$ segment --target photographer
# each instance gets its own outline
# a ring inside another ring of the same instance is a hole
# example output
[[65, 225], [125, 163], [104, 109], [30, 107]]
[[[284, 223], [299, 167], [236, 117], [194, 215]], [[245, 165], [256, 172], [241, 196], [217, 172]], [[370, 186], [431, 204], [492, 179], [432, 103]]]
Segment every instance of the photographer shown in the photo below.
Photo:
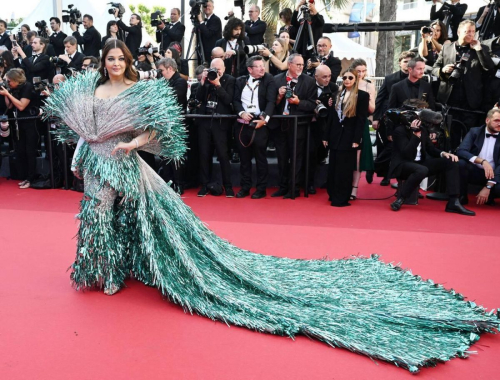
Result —
[[172, 42], [177, 42], [182, 43], [183, 41], [185, 30], [185, 26], [179, 21], [180, 17], [180, 10], [177, 8], [172, 8], [170, 15], [170, 22], [166, 24], [162, 21], [158, 24], [156, 32], [156, 42], [161, 43], [160, 47], [164, 52], [168, 46], [169, 47]]
[[97, 71], [99, 67], [99, 61], [96, 57], [90, 56], [86, 56], [88, 57], [84, 57], [82, 62], [81, 71], [84, 72], [89, 70], [93, 71]]
[[13, 49], [12, 48], [12, 42], [7, 32], [7, 23], [3, 20], [0, 19], [0, 46], [4, 46], [9, 50]]
[[27, 35], [30, 30], [30, 29], [29, 25], [25, 24], [24, 23], [21, 27], [20, 32], [19, 31], [16, 39], [17, 39], [18, 44], [20, 44], [23, 49], [27, 44], [28, 46], [28, 40]]
[[245, 34], [249, 41], [249, 44], [254, 45], [264, 44], [264, 35], [266, 31], [267, 25], [265, 22], [260, 19], [260, 8], [254, 4], [250, 6], [249, 13], [249, 20], [245, 21]]
[[484, 87], [483, 92], [484, 95], [481, 110], [486, 113], [493, 108], [497, 107], [496, 103], [500, 104], [500, 37], [496, 37], [489, 40], [483, 41], [483, 44], [488, 47], [495, 66], [494, 70], [489, 70], [487, 75], [482, 82]]
[[[299, 125], [297, 133], [297, 141], [294, 141], [294, 134], [291, 125], [292, 120], [280, 120], [274, 119], [270, 124], [271, 135], [275, 143], [278, 163], [280, 181], [279, 190], [270, 196], [275, 197], [283, 196], [286, 199], [300, 196], [299, 184], [303, 178], [303, 169], [304, 156], [306, 148], [306, 137], [307, 127], [303, 125]], [[303, 73], [304, 65], [304, 58], [299, 54], [291, 54], [288, 59], [288, 71], [274, 77], [275, 82], [278, 90], [275, 113], [277, 115], [303, 115], [312, 114], [316, 107], [317, 93], [315, 80]], [[291, 158], [291, 153], [295, 144], [297, 145], [296, 165], [296, 169], [295, 173], [291, 173], [291, 165], [289, 165]], [[291, 189], [292, 176], [295, 176], [296, 189]]]
[[[0, 55], [0, 82], [2, 82], [2, 79], [9, 70], [15, 67], [13, 55], [10, 51], [3, 51]], [[8, 118], [12, 118], [13, 114], [12, 110], [9, 110], [5, 102], [5, 97], [0, 95], [0, 115], [7, 115]], [[9, 145], [9, 151], [14, 151], [14, 133], [12, 133], [12, 127], [7, 137], [0, 137], [0, 146], [3, 142], [7, 142]], [[4, 127], [2, 132], [6, 133], [6, 132]]]
[[[490, 4], [485, 6], [480, 7], [476, 15], [475, 22], [476, 28], [482, 35], [482, 41], [489, 39], [500, 36], [500, 16], [495, 8], [494, 10], [494, 14], [488, 18], [490, 19], [487, 29], [483, 32], [483, 25], [485, 24], [486, 18], [491, 9], [490, 8]], [[500, 1], [496, 0], [493, 4], [498, 6], [499, 2]]]
[[287, 32], [289, 36], [290, 40], [290, 43], [294, 44], [295, 40], [298, 30], [293, 24], [292, 26], [292, 19], [293, 13], [291, 9], [289, 8], [285, 8], [279, 13], [279, 17], [280, 21], [284, 24], [280, 27], [279, 31], [279, 35], [283, 32]]
[[315, 69], [320, 65], [324, 65], [328, 66], [331, 72], [331, 80], [335, 85], [342, 68], [341, 61], [337, 58], [333, 56], [333, 52], [331, 52], [332, 44], [330, 38], [325, 36], [320, 38], [317, 43], [316, 47], [318, 56], [317, 57], [313, 57], [307, 60], [307, 71], [308, 75], [314, 77], [315, 73]]
[[118, 27], [121, 31], [122, 35], [126, 35], [125, 43], [131, 52], [134, 58], [137, 58], [137, 49], [141, 46], [142, 38], [142, 24], [141, 17], [137, 14], [132, 14], [129, 21], [130, 26], [125, 25], [121, 19], [121, 17], [118, 17], [120, 10], [119, 8], [115, 8], [114, 14]]
[[53, 32], [50, 36], [49, 39], [50, 44], [54, 47], [55, 56], [63, 55], [65, 52], [65, 46], [64, 42], [67, 35], [61, 31], [61, 20], [57, 17], [51, 17], [49, 21], [50, 21], [50, 26]]
[[[220, 165], [223, 185], [225, 189], [226, 197], [234, 197], [234, 192], [232, 188], [229, 155], [228, 132], [234, 121], [230, 119], [223, 119], [212, 118], [198, 120], [200, 164], [200, 178], [201, 188], [197, 196], [202, 197], [208, 195], [208, 187], [213, 150], [212, 143], [215, 147]], [[235, 81], [234, 77], [224, 73], [225, 68], [223, 59], [216, 58], [211, 63], [210, 69], [205, 69], [202, 76], [201, 81], [196, 94], [196, 99], [201, 103], [198, 114], [212, 115], [221, 114], [225, 115], [229, 114], [233, 114], [232, 105]]]
[[[489, 50], [487, 46], [474, 39], [475, 31], [475, 23], [470, 20], [465, 20], [458, 26], [458, 41], [444, 45], [433, 67], [433, 74], [441, 79], [437, 97], [437, 102], [468, 110], [480, 110], [483, 98], [483, 76], [493, 70], [495, 66], [489, 54]], [[478, 124], [477, 115], [473, 113], [450, 110], [454, 118], [462, 121], [468, 129]], [[460, 127], [454, 122], [451, 134], [451, 148], [456, 149], [460, 144], [461, 138]]]
[[494, 198], [500, 198], [500, 109], [494, 108], [488, 112], [486, 119], [486, 125], [479, 127], [472, 128], [466, 136], [457, 151], [457, 155], [460, 159], [459, 163], [460, 169], [460, 178], [461, 182], [460, 191], [461, 196], [460, 200], [462, 204], [468, 204], [468, 184], [471, 183], [477, 185], [483, 186], [477, 196], [476, 204], [494, 204]]
[[[434, 20], [438, 19], [443, 22], [448, 28], [442, 31], [443, 34], [448, 36], [451, 41], [457, 40], [458, 36], [457, 32], [459, 24], [461, 23], [464, 15], [467, 9], [467, 4], [460, 4], [460, 0], [451, 0], [451, 4], [445, 3], [441, 0], [432, 0], [433, 2], [430, 13], [430, 19]], [[436, 12], [436, 3], [442, 3], [441, 8]]]
[[110, 20], [107, 24], [106, 30], [106, 34], [103, 38], [102, 36], [101, 45], [101, 49], [103, 49], [106, 43], [109, 39], [114, 39], [123, 40], [121, 35], [119, 32], [118, 23], [114, 20]]
[[15, 147], [19, 173], [22, 180], [19, 184], [20, 189], [28, 189], [35, 178], [36, 172], [36, 164], [37, 146], [39, 137], [36, 126], [36, 119], [19, 119], [38, 115], [38, 97], [34, 92], [32, 84], [26, 81], [26, 77], [21, 69], [16, 68], [8, 71], [5, 75], [5, 80], [9, 87], [9, 91], [3, 86], [0, 87], [0, 95], [4, 96], [7, 107], [14, 109], [14, 113], [17, 120], [10, 125], [15, 135]]
[[248, 38], [244, 37], [245, 33], [245, 27], [242, 21], [237, 18], [233, 18], [228, 21], [224, 29], [223, 38], [216, 41], [215, 46], [224, 49], [224, 61], [226, 69], [225, 73], [234, 77], [238, 77], [242, 73], [246, 72], [246, 55], [243, 47], [249, 44]]
[[0, 54], [0, 82], [6, 72], [8, 72], [10, 69], [15, 67], [14, 57], [11, 51], [5, 51]]
[[287, 48], [287, 42], [283, 39], [279, 38], [274, 41], [270, 50], [266, 48], [259, 50], [259, 54], [265, 58], [267, 58], [265, 62], [266, 70], [269, 73], [274, 76], [286, 71], [288, 67], [287, 62], [290, 53]]
[[83, 49], [82, 53], [86, 56], [93, 56], [99, 59], [100, 55], [101, 41], [101, 34], [97, 31], [93, 25], [93, 17], [87, 14], [83, 16], [82, 22], [85, 32], [82, 36], [78, 30], [78, 25], [75, 23], [70, 23], [70, 27], [73, 32], [73, 36], [76, 38], [79, 45], [83, 45]]
[[[395, 127], [393, 135], [393, 148], [389, 174], [393, 178], [397, 178], [405, 181], [398, 191], [398, 197], [390, 206], [393, 211], [399, 211], [407, 198], [416, 190], [423, 179], [431, 175], [435, 175], [444, 172], [449, 200], [444, 211], [471, 216], [475, 216], [474, 212], [463, 207], [459, 200], [459, 173], [458, 156], [439, 150], [432, 144], [427, 130], [418, 115], [409, 120], [406, 119]], [[411, 99], [405, 105], [419, 109], [426, 108], [427, 104], [421, 100]]]
[[18, 45], [13, 48], [12, 52], [15, 60], [16, 66], [24, 70], [28, 82], [32, 83], [34, 77], [39, 77], [43, 80], [48, 79], [52, 80], [52, 75], [53, 69], [48, 55], [44, 54], [44, 51], [48, 40], [40, 37], [35, 37], [31, 45], [33, 55], [28, 58], [22, 48]]
[[449, 41], [446, 36], [443, 32], [445, 29], [445, 25], [440, 21], [436, 21], [432, 23], [430, 27], [421, 27], [421, 40], [419, 44], [418, 50], [419, 54], [425, 61], [426, 65], [432, 67], [437, 59], [438, 55], [442, 49], [443, 44]]
[[189, 71], [188, 64], [187, 60], [182, 59], [180, 54], [178, 50], [172, 46], [172, 47], [167, 48], [165, 52], [165, 58], [172, 58], [176, 63], [178, 72], [182, 78], [186, 80], [186, 81], [189, 80]]
[[[297, 52], [301, 54], [306, 58], [312, 58], [313, 50], [309, 50], [307, 46], [316, 45], [323, 33], [324, 19], [322, 15], [320, 15], [316, 9], [314, 2], [312, 3], [308, 2], [306, 6], [306, 0], [300, 0], [292, 16], [292, 24], [299, 30], [301, 22], [304, 22], [304, 26], [297, 44]], [[302, 20], [305, 18], [307, 19], [310, 14], [310, 24], [314, 41], [309, 41], [309, 35], [307, 26], [307, 22]]]
[[[214, 4], [212, 0], [208, 0], [203, 7], [202, 13], [197, 15], [198, 27], [202, 37], [202, 44], [204, 53], [204, 57], [203, 61], [210, 62], [210, 57], [212, 49], [215, 47], [216, 41], [222, 37], [222, 25], [221, 21], [219, 17], [213, 14], [214, 8]], [[202, 15], [203, 12], [204, 17]]]
[[69, 36], [64, 39], [64, 45], [66, 53], [59, 55], [59, 59], [66, 62], [66, 66], [60, 69], [61, 73], [65, 75], [70, 73], [72, 69], [80, 72], [83, 63], [84, 55], [77, 51], [77, 41], [75, 37]]
[[256, 158], [257, 178], [256, 191], [252, 194], [251, 199], [265, 198], [268, 178], [267, 146], [269, 135], [267, 124], [274, 111], [277, 92], [273, 76], [265, 72], [264, 59], [260, 56], [254, 56], [247, 59], [246, 65], [249, 74], [236, 79], [233, 102], [235, 110], [239, 117], [237, 126], [235, 130], [235, 139], [238, 145], [240, 156], [241, 190], [237, 193], [236, 198], [243, 198], [249, 195], [252, 184], [252, 155]]

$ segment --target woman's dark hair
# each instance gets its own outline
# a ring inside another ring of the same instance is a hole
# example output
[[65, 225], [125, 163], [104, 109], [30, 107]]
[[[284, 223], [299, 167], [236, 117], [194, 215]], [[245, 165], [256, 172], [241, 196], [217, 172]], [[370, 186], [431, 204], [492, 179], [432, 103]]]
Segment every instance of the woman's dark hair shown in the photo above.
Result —
[[234, 29], [241, 28], [240, 38], [239, 36], [238, 40], [242, 40], [244, 38], [245, 34], [245, 26], [242, 20], [241, 20], [237, 18], [232, 18], [230, 19], [229, 19], [224, 29], [223, 33], [223, 37], [227, 40], [233, 39], [232, 38], [232, 33]]
[[136, 16], [136, 17], [139, 21], [140, 22], [136, 25], [142, 28], [143, 24], [142, 25], [142, 20], [141, 16], [135, 13], [133, 13], [132, 16]]
[[285, 19], [285, 23], [287, 24], [291, 23], [291, 21], [293, 13], [291, 9], [289, 8], [284, 8], [283, 10], [279, 12], [279, 18], [283, 17]]
[[173, 47], [169, 47], [167, 50], [171, 51], [172, 57], [176, 63], [179, 69], [181, 66], [181, 58], [179, 52]]
[[442, 45], [448, 38], [448, 35], [446, 26], [442, 21], [438, 20], [432, 22], [430, 26], [431, 28], [436, 25], [439, 25], [441, 30], [441, 34], [438, 40], [438, 43]]
[[178, 51], [180, 55], [181, 53], [182, 55], [183, 48], [182, 50], [182, 45], [178, 42], [174, 41], [169, 44], [168, 48], [172, 47]]
[[0, 56], [4, 61], [4, 73], [5, 73], [12, 68], [14, 68], [15, 67], [13, 54], [9, 51], [8, 50], [1, 53]]
[[117, 22], [114, 20], [112, 20], [107, 23], [106, 32], [106, 37], [109, 38], [111, 37], [110, 27], [114, 25], [117, 25]]
[[116, 48], [121, 50], [124, 56], [126, 65], [124, 76], [128, 79], [134, 82], [137, 82], [137, 73], [133, 65], [133, 57], [130, 51], [124, 42], [116, 39], [112, 39], [107, 41], [102, 51], [101, 61], [100, 65], [99, 72], [101, 76], [100, 83], [104, 83], [109, 79], [108, 75], [105, 75], [104, 68], [105, 70], [105, 61], [110, 51], [111, 50]]
[[148, 62], [147, 61], [141, 62], [136, 61], [135, 66], [136, 70], [141, 71], [149, 71], [153, 69], [152, 65]]
[[28, 32], [31, 30], [29, 25], [27, 24], [22, 24], [21, 27], [22, 29], [23, 27], [27, 29]]

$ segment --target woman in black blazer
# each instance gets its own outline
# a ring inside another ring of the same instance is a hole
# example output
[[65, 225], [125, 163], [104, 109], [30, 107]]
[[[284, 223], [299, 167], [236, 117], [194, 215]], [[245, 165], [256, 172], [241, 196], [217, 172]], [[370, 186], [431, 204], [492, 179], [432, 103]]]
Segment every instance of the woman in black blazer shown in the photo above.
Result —
[[368, 114], [369, 94], [358, 89], [358, 72], [352, 68], [345, 71], [342, 76], [343, 84], [338, 94], [336, 105], [329, 114], [323, 142], [329, 149], [329, 164], [327, 186], [330, 201], [332, 206], [339, 207], [350, 206], [349, 200], [352, 189], [353, 173], [356, 168], [356, 153], [362, 139], [364, 125]]

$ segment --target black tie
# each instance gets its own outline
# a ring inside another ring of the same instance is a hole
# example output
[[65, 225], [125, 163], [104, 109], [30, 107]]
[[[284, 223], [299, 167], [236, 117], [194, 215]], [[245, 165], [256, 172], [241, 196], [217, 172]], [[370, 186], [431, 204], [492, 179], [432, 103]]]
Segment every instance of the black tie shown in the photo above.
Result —
[[252, 27], [254, 25], [255, 21], [252, 21], [250, 23]]
[[492, 134], [486, 133], [486, 138], [490, 138], [491, 137], [497, 139], [498, 135], [499, 134], [494, 134], [496, 135]]

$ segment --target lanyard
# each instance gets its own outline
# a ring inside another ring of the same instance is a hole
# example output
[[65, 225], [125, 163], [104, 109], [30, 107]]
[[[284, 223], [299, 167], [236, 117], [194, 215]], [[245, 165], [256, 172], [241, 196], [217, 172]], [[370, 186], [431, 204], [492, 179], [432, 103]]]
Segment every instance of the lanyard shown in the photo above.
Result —
[[252, 89], [249, 84], [247, 80], [246, 86], [252, 93], [251, 97], [250, 104], [253, 105], [253, 102], [255, 90], [257, 90], [260, 85], [260, 82], [258, 82], [256, 86]]

